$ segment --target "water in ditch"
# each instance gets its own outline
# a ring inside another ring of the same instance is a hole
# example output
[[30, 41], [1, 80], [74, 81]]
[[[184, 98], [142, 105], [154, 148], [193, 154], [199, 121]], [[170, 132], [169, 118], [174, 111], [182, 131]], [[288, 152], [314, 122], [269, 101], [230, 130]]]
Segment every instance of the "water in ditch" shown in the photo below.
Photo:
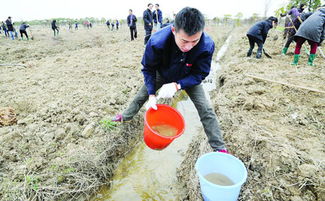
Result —
[[[176, 171], [183, 159], [188, 146], [194, 137], [204, 130], [203, 129], [194, 105], [188, 97], [183, 93], [175, 104], [178, 111], [183, 115], [185, 122], [185, 133], [176, 139], [166, 148], [160, 151], [149, 149], [142, 140], [135, 149], [123, 159], [116, 170], [110, 187], [103, 188], [92, 201], [106, 201], [111, 200], [122, 201], [155, 200], [160, 200], [164, 201], [173, 200], [180, 200], [183, 196], [184, 191], [181, 187], [177, 185]], [[210, 100], [209, 91], [216, 89], [215, 77], [216, 71], [221, 70], [220, 63], [212, 62], [211, 74], [204, 80], [203, 85], [208, 99]], [[224, 45], [217, 54], [217, 60], [218, 62], [225, 52], [230, 39], [230, 36]]]

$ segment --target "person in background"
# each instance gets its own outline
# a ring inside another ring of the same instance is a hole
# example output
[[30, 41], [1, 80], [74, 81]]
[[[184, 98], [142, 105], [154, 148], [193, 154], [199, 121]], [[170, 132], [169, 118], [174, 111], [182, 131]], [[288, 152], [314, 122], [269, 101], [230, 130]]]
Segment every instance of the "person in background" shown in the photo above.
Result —
[[80, 23], [76, 22], [75, 23], [75, 30], [78, 30], [78, 24]]
[[26, 37], [28, 41], [29, 39], [26, 29], [30, 26], [24, 22], [20, 25], [19, 29], [22, 41], [23, 39], [23, 33]]
[[14, 26], [13, 26], [11, 17], [9, 16], [6, 21], [6, 24], [10, 38], [13, 40], [15, 39], [15, 35], [14, 33], [15, 29], [14, 31]]
[[[299, 27], [303, 20], [301, 15], [306, 6], [305, 4], [301, 4], [299, 8], [293, 7], [288, 13], [289, 16], [287, 16], [289, 20], [285, 26], [286, 35], [287, 41], [283, 49], [282, 50], [282, 55], [284, 55], [286, 54], [289, 47], [294, 38], [296, 31]], [[307, 15], [305, 13], [303, 18], [305, 19], [309, 16]], [[311, 15], [311, 14], [312, 13], [308, 14]], [[283, 16], [283, 14], [280, 15]]]
[[2, 20], [2, 25], [1, 26], [4, 32], [5, 36], [5, 37], [9, 37], [8, 29], [7, 29], [6, 25]]
[[70, 22], [68, 22], [68, 27], [70, 31], [72, 28], [72, 23]]
[[132, 9], [129, 9], [129, 14], [127, 18], [127, 23], [130, 30], [131, 37], [131, 41], [135, 39], [133, 38], [137, 38], [137, 32], [136, 25], [137, 19], [135, 15], [133, 14]]
[[311, 48], [310, 49], [310, 53], [307, 64], [311, 66], [314, 66], [314, 60], [316, 56], [316, 52], [318, 47], [323, 41], [325, 37], [325, 4], [324, 4], [315, 12], [301, 24], [297, 32], [294, 37], [294, 39], [296, 43], [296, 47], [295, 49], [293, 62], [290, 64], [295, 65], [297, 65], [299, 60], [300, 55], [300, 51], [303, 43], [307, 40]]
[[266, 40], [268, 32], [271, 28], [275, 28], [277, 26], [278, 20], [276, 17], [271, 16], [266, 20], [258, 22], [251, 27], [247, 33], [247, 35], [249, 42], [250, 47], [247, 53], [247, 57], [250, 57], [254, 48], [255, 42], [258, 46], [258, 50], [257, 51], [256, 58], [259, 59], [262, 57], [263, 46]]
[[156, 31], [160, 30], [163, 21], [162, 12], [159, 8], [159, 4], [155, 4], [155, 11], [153, 11], [153, 18], [155, 26], [155, 31]]
[[147, 5], [147, 9], [143, 12], [143, 17], [145, 33], [144, 44], [146, 45], [151, 35], [153, 27], [153, 15], [151, 9], [152, 11], [153, 5], [154, 4], [150, 3]]
[[58, 35], [59, 33], [59, 29], [57, 25], [56, 24], [56, 20], [54, 19], [51, 24], [52, 29], [54, 33], [54, 37]]
[[114, 23], [112, 19], [111, 27], [112, 27], [111, 29], [113, 32], [115, 24]]
[[[155, 110], [159, 109], [156, 104], [158, 98], [172, 98], [175, 93], [179, 90], [185, 90], [188, 95], [194, 104], [198, 112], [210, 145], [215, 151], [228, 153], [223, 140], [215, 112], [214, 112], [207, 99], [201, 82], [207, 77], [210, 72], [215, 45], [212, 39], [204, 32], [205, 20], [201, 12], [195, 8], [185, 7], [177, 15], [174, 24], [157, 32], [148, 40], [142, 60], [144, 80], [144, 84], [126, 110], [121, 114], [116, 115], [112, 121], [121, 122], [131, 120], [138, 112], [143, 105], [147, 100], [146, 109], [151, 108]], [[156, 95], [157, 89], [159, 90], [157, 98]]]
[[109, 31], [110, 29], [110, 21], [108, 20], [107, 19], [106, 24]]
[[116, 30], [120, 29], [119, 28], [119, 22], [120, 21], [116, 20]]

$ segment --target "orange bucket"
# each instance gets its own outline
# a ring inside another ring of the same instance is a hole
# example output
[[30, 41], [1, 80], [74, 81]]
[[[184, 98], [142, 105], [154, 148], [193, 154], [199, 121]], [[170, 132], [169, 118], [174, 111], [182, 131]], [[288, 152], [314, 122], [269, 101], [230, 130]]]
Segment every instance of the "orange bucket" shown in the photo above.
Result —
[[[157, 104], [157, 111], [151, 108], [147, 111], [145, 115], [144, 130], [144, 140], [147, 146], [153, 149], [157, 150], [161, 150], [168, 146], [172, 141], [178, 137], [183, 134], [185, 127], [185, 123], [182, 115], [174, 108], [164, 104]], [[177, 130], [176, 134], [172, 136], [163, 136], [153, 129], [154, 126], [166, 125], [173, 128]]]

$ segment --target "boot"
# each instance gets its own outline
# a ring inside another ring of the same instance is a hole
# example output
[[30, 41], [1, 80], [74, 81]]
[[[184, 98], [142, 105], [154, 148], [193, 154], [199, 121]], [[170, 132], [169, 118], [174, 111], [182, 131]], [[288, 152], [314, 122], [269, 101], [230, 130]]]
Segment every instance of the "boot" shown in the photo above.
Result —
[[252, 54], [253, 49], [249, 49], [247, 53], [247, 57], [250, 57]]
[[260, 59], [262, 56], [262, 52], [257, 52], [256, 57], [258, 59]]
[[282, 50], [282, 54], [281, 52], [282, 55], [286, 55], [288, 48], [286, 47], [285, 46]]
[[294, 57], [294, 59], [292, 63], [290, 64], [293, 65], [298, 65], [298, 61], [299, 61], [300, 54], [295, 54]]
[[315, 66], [315, 64], [313, 64], [313, 62], [316, 56], [315, 54], [311, 54], [309, 55], [308, 64], [310, 66]]

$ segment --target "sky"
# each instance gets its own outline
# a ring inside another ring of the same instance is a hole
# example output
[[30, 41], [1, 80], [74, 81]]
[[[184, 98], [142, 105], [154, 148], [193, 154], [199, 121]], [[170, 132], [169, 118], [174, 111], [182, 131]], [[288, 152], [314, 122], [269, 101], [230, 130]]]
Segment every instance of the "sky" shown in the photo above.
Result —
[[222, 17], [226, 14], [230, 14], [234, 16], [239, 12], [243, 13], [244, 17], [250, 17], [254, 13], [258, 13], [260, 17], [264, 15], [266, 1], [270, 3], [267, 15], [268, 16], [274, 15], [274, 10], [287, 4], [288, 0], [156, 0], [152, 1], [128, 0], [92, 0], [88, 1], [82, 0], [6, 0], [1, 3], [0, 21], [4, 21], [8, 16], [12, 17], [13, 21], [21, 21], [39, 19], [45, 19], [62, 17], [67, 18], [76, 18], [91, 17], [111, 19], [125, 19], [128, 14], [128, 9], [132, 8], [135, 15], [141, 17], [143, 12], [147, 7], [147, 3], [158, 3], [163, 13], [163, 17], [170, 17], [182, 8], [186, 6], [194, 7], [198, 9], [209, 18], [218, 17]]

